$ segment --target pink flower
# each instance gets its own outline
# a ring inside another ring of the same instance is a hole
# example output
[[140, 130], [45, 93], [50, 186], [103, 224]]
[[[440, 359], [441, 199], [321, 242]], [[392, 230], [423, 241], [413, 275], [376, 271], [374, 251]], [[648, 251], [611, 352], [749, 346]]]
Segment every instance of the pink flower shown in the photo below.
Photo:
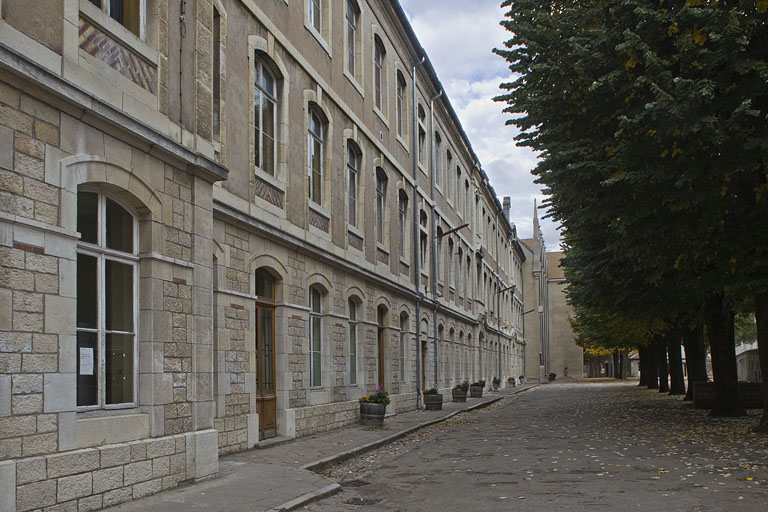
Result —
[[382, 390], [381, 386], [378, 386], [375, 391], [376, 392], [378, 393], [379, 392]]

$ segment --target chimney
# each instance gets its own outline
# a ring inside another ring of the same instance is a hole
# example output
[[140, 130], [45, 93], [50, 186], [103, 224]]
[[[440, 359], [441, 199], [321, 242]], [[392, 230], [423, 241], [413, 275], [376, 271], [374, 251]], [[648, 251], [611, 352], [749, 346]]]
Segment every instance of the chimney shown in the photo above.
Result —
[[505, 196], [504, 198], [503, 196], [503, 213], [508, 222], [511, 222], [510, 216], [511, 200], [509, 196]]

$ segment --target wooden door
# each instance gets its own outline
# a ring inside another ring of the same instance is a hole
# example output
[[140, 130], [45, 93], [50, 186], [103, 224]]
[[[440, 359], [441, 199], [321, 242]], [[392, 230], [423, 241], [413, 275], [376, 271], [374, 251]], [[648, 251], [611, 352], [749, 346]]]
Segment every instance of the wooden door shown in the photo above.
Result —
[[257, 305], [256, 312], [256, 411], [259, 415], [259, 440], [276, 436], [276, 403], [275, 380], [275, 348], [274, 325], [274, 307]]

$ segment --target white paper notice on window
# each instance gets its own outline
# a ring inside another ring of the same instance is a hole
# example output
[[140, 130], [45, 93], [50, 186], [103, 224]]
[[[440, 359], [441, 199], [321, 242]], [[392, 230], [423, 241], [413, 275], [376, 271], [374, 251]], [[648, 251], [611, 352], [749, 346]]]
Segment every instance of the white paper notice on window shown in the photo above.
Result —
[[81, 347], [79, 350], [79, 375], [94, 375], [94, 353], [93, 348], [89, 348]]

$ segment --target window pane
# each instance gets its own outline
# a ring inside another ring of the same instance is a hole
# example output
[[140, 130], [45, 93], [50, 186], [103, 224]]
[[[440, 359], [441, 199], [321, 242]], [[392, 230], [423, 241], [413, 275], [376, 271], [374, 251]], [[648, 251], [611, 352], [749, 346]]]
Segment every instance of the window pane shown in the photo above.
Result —
[[98, 244], [98, 194], [89, 192], [78, 192], [77, 197], [77, 229], [81, 234], [81, 241], [94, 244]]
[[263, 299], [273, 299], [273, 286], [274, 280], [266, 272], [262, 271], [257, 271], [255, 275], [255, 294], [259, 297]]
[[356, 320], [356, 305], [351, 299], [349, 302], [349, 319], [353, 321]]
[[312, 370], [313, 368], [312, 377], [312, 381], [311, 385], [314, 387], [321, 387], [321, 354], [318, 352], [312, 354]]
[[98, 281], [97, 270], [97, 258], [83, 254], [77, 254], [77, 327], [94, 329], [98, 328], [98, 304], [97, 285]]
[[106, 229], [107, 247], [113, 249], [129, 253], [133, 253], [133, 237], [134, 231], [133, 216], [125, 209], [107, 197], [106, 202]]
[[133, 332], [134, 327], [133, 304], [133, 266], [108, 259], [105, 264], [105, 311], [106, 329], [113, 331]]
[[106, 404], [116, 404], [133, 402], [133, 345], [134, 335], [106, 333], [105, 363]]
[[254, 143], [255, 155], [254, 162], [256, 166], [263, 167], [261, 156], [261, 146], [262, 142], [261, 137], [261, 123], [262, 125], [261, 116], [262, 112], [261, 103], [263, 95], [257, 88], [254, 93], [254, 101], [255, 137], [255, 145]]
[[321, 318], [313, 315], [312, 320], [312, 352], [319, 352], [321, 349]]
[[98, 333], [77, 331], [77, 406], [81, 406], [98, 405], [98, 363], [99, 359], [98, 350]]
[[274, 341], [272, 325], [272, 311], [264, 308], [261, 312], [261, 337], [262, 351], [261, 364], [258, 369], [261, 373], [261, 391], [274, 391], [274, 379], [272, 363], [273, 357], [273, 349]]

